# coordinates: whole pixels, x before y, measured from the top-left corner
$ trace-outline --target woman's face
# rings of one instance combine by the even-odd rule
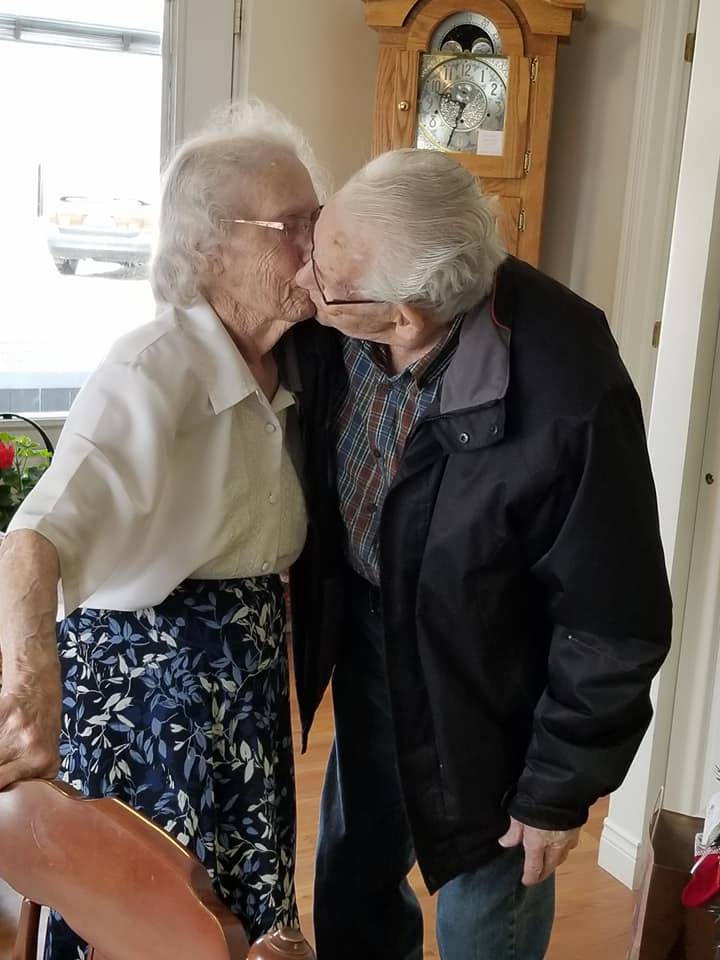
[[[249,330],[270,323],[294,324],[314,314],[314,307],[308,293],[295,282],[295,275],[309,257],[310,235],[305,226],[318,207],[318,200],[309,173],[299,160],[288,151],[269,153],[258,174],[242,174],[229,183],[223,198],[228,217],[283,222],[288,229],[282,231],[247,223],[226,223],[227,238],[204,284],[206,295],[221,314],[230,309],[234,320]]]

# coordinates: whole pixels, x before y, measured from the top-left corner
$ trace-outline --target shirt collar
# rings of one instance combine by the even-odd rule
[[[258,385],[245,360],[212,307],[202,298],[198,298],[193,304],[178,311],[182,323],[189,336],[197,342],[196,367],[199,375],[205,384],[214,413],[218,414],[238,404],[259,390]],[[295,398],[281,384],[272,402],[272,409],[277,412],[293,404]]]
[[[457,346],[460,331],[464,318],[464,314],[459,314],[454,318],[447,333],[435,347],[411,366],[412,375],[419,388],[430,382],[447,368]]]
[[[390,373],[388,369],[388,350],[387,345],[371,341],[361,341],[360,347],[388,380],[397,380],[403,377],[410,376],[418,388],[422,387],[445,369],[454,350],[457,345],[458,333],[465,315],[459,314],[452,322],[445,336],[429,351],[397,374]]]

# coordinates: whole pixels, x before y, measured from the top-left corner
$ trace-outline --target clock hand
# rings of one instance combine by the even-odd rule
[[[462,118],[463,113],[468,105],[467,103],[461,103],[457,101],[452,101],[459,106],[459,109],[455,124],[448,140],[447,147],[449,149],[454,135],[457,131]]]

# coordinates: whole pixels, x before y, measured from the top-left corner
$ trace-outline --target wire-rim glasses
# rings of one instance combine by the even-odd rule
[[[323,208],[321,205],[313,215],[312,224],[310,254],[310,259],[314,280],[323,302],[327,306],[373,305],[384,303],[384,301],[369,299],[328,299],[325,294],[322,283],[319,276],[315,256],[315,233],[316,225]]]

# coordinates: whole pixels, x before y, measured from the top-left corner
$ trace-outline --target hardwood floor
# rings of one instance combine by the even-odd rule
[[[601,804],[594,810],[579,847],[570,860],[559,872],[557,921],[548,960],[624,960],[633,906],[631,894],[597,866],[597,849],[607,805]],[[332,739],[332,714],[328,698],[320,711],[311,739],[308,754],[297,757],[298,813],[298,859],[297,888],[303,930],[310,939],[312,934],[312,875],[319,800],[325,763]],[[0,885],[0,960],[10,960],[18,902],[12,891]],[[416,870],[412,878],[423,908],[426,922],[425,958],[439,958],[434,936],[434,900],[428,896]],[[296,727],[296,743],[300,742]]]

